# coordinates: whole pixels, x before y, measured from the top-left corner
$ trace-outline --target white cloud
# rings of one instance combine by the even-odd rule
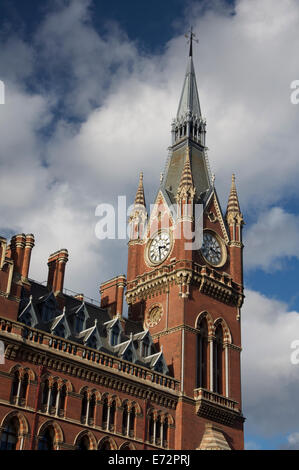
[[[260,214],[256,222],[251,225],[245,234],[245,265],[247,269],[259,267],[269,271],[284,267],[287,259],[291,257],[299,258],[298,234],[299,232],[299,216],[294,214],[288,213],[279,207],[274,207],[269,210]]]
[[[291,344],[295,339],[299,339],[299,313],[295,311],[289,311],[287,305],[281,302],[268,298],[257,292],[247,290],[245,302],[242,312],[242,381],[244,414],[247,418],[246,423],[246,433],[268,437],[290,432],[294,432],[298,429],[299,415],[299,366],[291,364]]]
[[[287,445],[286,443],[283,447],[282,445],[282,449],[293,450],[298,450],[299,448],[299,432],[294,432],[287,437]]]
[[[10,101],[0,111],[1,165],[1,217],[4,229],[35,232],[46,260],[50,246],[73,247],[73,258],[83,249],[91,252],[109,267],[102,276],[115,275],[117,259],[107,260],[113,249],[89,236],[95,225],[94,211],[97,203],[115,201],[117,194],[126,194],[131,201],[135,194],[140,169],[145,171],[146,198],[150,203],[158,185],[159,175],[164,166],[170,141],[170,122],[175,114],[183,81],[187,51],[183,36],[174,37],[166,46],[165,53],[159,56],[143,55],[115,24],[105,35],[96,31],[91,20],[88,0],[77,0],[73,2],[56,2],[41,25],[31,47],[17,37],[7,40],[1,49],[1,56],[8,66],[7,88],[11,90]],[[235,171],[243,213],[252,208],[257,212],[291,194],[297,194],[298,167],[297,162],[299,107],[290,104],[290,84],[297,76],[299,4],[294,0],[279,3],[273,0],[241,0],[236,3],[235,14],[230,16],[231,8],[220,2],[209,2],[210,9],[205,14],[195,8],[192,13],[194,29],[200,31],[200,44],[194,48],[194,58],[203,113],[207,116],[211,166],[216,172],[216,184],[221,197],[228,195],[231,172]],[[76,284],[82,280],[82,289],[97,293],[98,280],[84,279],[84,264],[79,266],[74,262],[70,279]],[[87,235],[84,248],[74,239],[72,223],[78,216],[81,220]],[[51,217],[55,217],[54,208],[70,213],[54,232],[50,229]],[[262,267],[272,267],[273,254],[258,246],[258,250],[263,251]],[[39,94],[25,91],[24,77],[30,77]],[[67,188],[60,208],[50,203],[63,188]],[[45,138],[39,129],[44,122],[51,123],[53,132]],[[253,230],[260,233],[265,228],[256,226],[249,230],[248,240],[253,247]],[[39,218],[48,226],[51,237],[41,230],[36,222]],[[281,243],[278,248],[287,255],[294,255],[293,243],[287,250]],[[42,72],[40,82],[36,82],[35,68]],[[36,278],[39,273],[35,266],[31,274]],[[56,122],[59,105],[62,113]],[[15,184],[10,184],[13,173]],[[83,120],[81,124],[71,118]],[[190,23],[187,15],[185,22]]]

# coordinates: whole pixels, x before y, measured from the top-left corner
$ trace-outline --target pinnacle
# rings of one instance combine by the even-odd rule
[[[232,180],[230,192],[228,200],[227,211],[226,216],[231,215],[233,216],[238,215],[242,216],[239,203],[236,186],[235,181],[235,175],[233,172],[232,176]]]
[[[136,205],[134,206],[141,205],[146,206],[144,193],[143,180],[143,173],[141,172],[140,174],[139,183],[136,195],[134,204]]]
[[[194,188],[192,175],[190,159],[190,150],[188,146],[187,148],[186,157],[180,181],[177,192],[178,197],[179,196],[183,193],[188,193],[186,192],[194,193]]]

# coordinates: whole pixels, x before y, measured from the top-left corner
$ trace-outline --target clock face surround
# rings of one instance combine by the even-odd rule
[[[161,321],[163,312],[162,306],[158,305],[154,305],[149,311],[146,316],[145,323],[147,328],[153,327],[155,326]]]
[[[156,265],[162,263],[166,259],[170,252],[171,248],[171,240],[170,233],[165,230],[159,232],[153,237],[148,246],[147,255],[149,260],[151,264],[155,264]]]
[[[210,264],[216,267],[223,265],[226,259],[225,254],[225,249],[222,242],[216,234],[210,231],[204,231],[203,236],[203,242],[201,252],[206,261]]]

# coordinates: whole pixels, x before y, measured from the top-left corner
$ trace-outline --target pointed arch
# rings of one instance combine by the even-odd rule
[[[87,430],[83,430],[77,435],[74,441],[74,445],[76,449],[77,447],[78,449],[80,441],[86,437],[89,441],[89,449],[87,450],[96,450],[97,448],[97,443],[96,439],[94,435],[91,431]]]
[[[139,404],[139,402],[138,404],[135,400],[134,402],[133,400],[132,405],[135,409],[137,415],[142,416],[142,410]]]
[[[219,320],[215,325],[215,337],[213,341],[213,391],[221,395],[224,395],[225,385],[225,367],[224,344],[224,335],[223,322]]]
[[[58,423],[53,420],[46,420],[40,427],[37,434],[39,442],[41,441],[45,434],[49,429],[53,430],[53,445],[54,449],[58,449],[57,448],[63,441],[64,443],[64,437],[62,429]]]
[[[115,395],[109,395],[108,403],[111,405],[114,400],[115,402],[115,403],[118,408],[122,406],[122,404],[121,400],[118,396],[114,394]]]
[[[132,443],[128,442],[125,442],[120,445],[119,450],[136,450],[136,448]]]
[[[106,436],[99,441],[98,446],[98,450],[117,450],[117,446],[115,441],[111,438]]]
[[[29,434],[29,425],[27,419],[23,414],[18,411],[11,411],[4,417],[1,424],[1,428],[4,428],[12,418],[17,418],[19,422],[19,434],[21,435],[25,435]]]
[[[173,427],[175,426],[175,422],[173,416],[171,414],[167,413],[168,414],[165,414],[163,418],[168,420],[168,424]]]
[[[226,343],[232,344],[232,336],[229,328],[224,318],[220,317],[219,317],[215,320],[214,325],[214,330],[215,332],[217,327],[220,323],[222,325],[223,333],[223,341]]]
[[[206,311],[201,311],[196,318],[195,323],[195,327],[196,329],[200,329],[200,325],[203,319],[205,319],[207,323],[208,331],[208,335],[210,336],[214,334],[214,324],[213,319],[210,313]]]
[[[209,340],[213,335],[214,331],[213,323],[211,315],[205,311],[199,314],[196,320],[195,326],[198,331],[196,341],[196,383],[196,388],[208,388],[209,378],[209,365],[210,361]]]

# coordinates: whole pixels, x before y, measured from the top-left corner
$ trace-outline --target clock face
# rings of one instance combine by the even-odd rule
[[[217,238],[212,233],[208,232],[204,232],[203,237],[203,244],[201,250],[202,253],[205,259],[211,264],[216,266],[220,264],[223,256],[222,255],[222,250],[221,245]]]
[[[148,250],[148,256],[150,261],[155,264],[159,264],[160,263],[166,259],[170,251],[170,236],[168,232],[164,231],[162,231],[155,235],[150,244]]]

